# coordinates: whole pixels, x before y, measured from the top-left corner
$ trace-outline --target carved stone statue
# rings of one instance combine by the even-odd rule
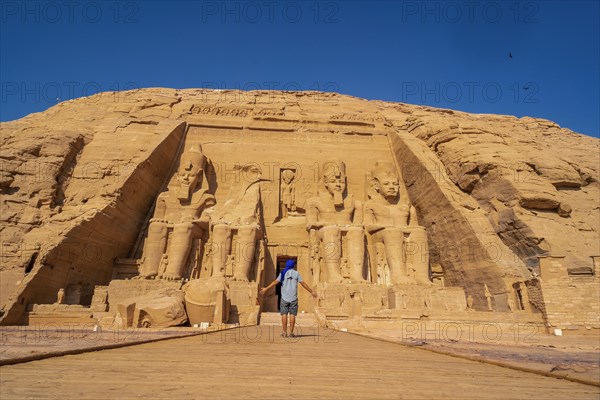
[[[385,258],[390,270],[392,284],[413,284],[430,285],[428,252],[426,230],[418,225],[415,208],[411,206],[407,199],[401,199],[399,189],[399,179],[394,166],[389,163],[376,163],[372,171],[372,182],[374,191],[370,195],[370,199],[365,203],[364,212],[364,222],[366,230],[370,233],[374,244],[382,244],[385,251]]]
[[[310,246],[321,246],[320,252],[325,274],[325,281],[332,283],[338,283],[343,282],[344,278],[341,273],[342,247],[342,237],[346,239],[345,258],[348,262],[349,278],[355,282],[364,281],[364,231],[362,225],[362,204],[346,193],[346,171],[344,162],[335,160],[327,162],[324,167],[324,172],[320,182],[318,195],[307,200],[307,227],[314,241]]]
[[[64,304],[65,302],[65,292],[64,288],[60,288],[57,294],[57,297],[56,304]]]
[[[229,198],[212,218],[212,233],[211,260],[213,269],[212,276],[224,278],[228,259],[233,264],[233,280],[248,281],[250,269],[254,260],[257,240],[261,237],[260,216],[260,205],[261,201],[260,188],[261,170],[255,165],[249,164],[240,168],[240,173],[244,177],[239,185],[232,187]],[[239,254],[232,254],[232,239],[233,234],[237,235],[236,241]]]
[[[281,217],[286,218],[289,212],[296,212],[295,195],[295,184],[294,180],[296,175],[294,170],[290,169],[283,169],[281,172]]]
[[[466,310],[469,311],[474,311],[473,305],[474,301],[474,300],[473,296],[469,295],[466,300],[467,307]]]
[[[486,297],[488,311],[493,311],[492,302],[492,295],[487,284],[484,283],[484,293],[485,299]]]
[[[202,213],[204,209],[215,205],[215,198],[205,190],[201,188],[206,159],[200,146],[194,146],[182,155],[176,177],[178,185],[172,185],[164,192],[159,195],[156,204],[154,215],[150,222],[148,233],[144,246],[142,262],[140,268],[140,276],[144,278],[160,277],[169,280],[181,279],[186,267],[192,244],[194,239],[201,239],[208,225],[208,221]],[[164,272],[158,273],[161,266]]]

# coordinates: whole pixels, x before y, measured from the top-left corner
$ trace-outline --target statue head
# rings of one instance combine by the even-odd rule
[[[391,202],[398,200],[399,194],[399,179],[394,167],[391,163],[381,163],[377,162],[372,169],[373,185],[375,190],[388,201]]]
[[[323,175],[322,180],[325,188],[334,199],[334,203],[337,207],[343,205],[343,194],[346,188],[346,172],[345,165],[342,161],[336,160],[332,160],[325,163],[323,167]]]
[[[194,145],[181,156],[180,164],[177,173],[177,179],[180,184],[178,196],[179,200],[188,200],[199,183],[200,185],[206,161],[206,157],[204,156],[200,145]]]
[[[282,179],[286,184],[290,184],[293,180],[295,177],[295,171],[290,169],[286,169],[281,172]]]
[[[248,163],[243,165],[236,165],[235,169],[239,170],[240,177],[240,181],[247,183],[248,185],[257,182],[261,180],[262,172],[258,164],[254,163]]]

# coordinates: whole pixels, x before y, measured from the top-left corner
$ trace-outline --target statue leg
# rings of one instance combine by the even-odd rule
[[[416,282],[421,285],[431,285],[432,283],[429,276],[429,254],[426,230],[422,227],[411,227],[409,230],[410,234],[406,242],[406,255],[408,268],[414,270]]]
[[[332,225],[324,227],[320,230],[323,246],[323,263],[327,272],[326,277],[326,281],[332,283],[340,283],[344,281],[340,271],[341,253],[341,232],[338,226]]]
[[[150,223],[148,230],[148,235],[146,239],[143,251],[144,260],[140,268],[140,276],[147,278],[153,277],[157,275],[161,259],[165,251],[167,242],[168,231],[167,224],[164,222],[154,221]]]
[[[225,224],[218,224],[213,227],[212,237],[211,258],[213,272],[211,276],[220,277],[225,277],[225,268],[227,257],[231,251],[231,230],[229,226]]]
[[[385,228],[381,233],[385,248],[386,258],[390,271],[392,284],[414,284],[414,280],[409,276],[406,262],[403,257],[404,236],[402,230],[398,228]]]
[[[350,272],[350,277],[353,282],[360,282],[364,281],[364,248],[365,244],[364,239],[364,232],[362,227],[352,227],[348,229],[346,236],[347,240],[347,256]]]
[[[178,223],[174,227],[170,244],[168,263],[163,278],[169,280],[174,280],[181,279],[187,263],[192,243],[192,233],[193,225],[190,223]]]
[[[256,241],[258,227],[255,223],[251,225],[239,227],[237,243],[239,249],[239,253],[236,257],[236,264],[234,268],[234,274],[233,276],[234,280],[247,281],[249,280],[249,272],[255,257]]]

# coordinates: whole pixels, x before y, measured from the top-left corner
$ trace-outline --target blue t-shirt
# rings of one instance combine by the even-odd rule
[[[292,269],[286,273],[285,278],[285,282],[282,281],[281,272],[277,278],[277,281],[282,282],[281,295],[284,301],[289,302],[296,301],[298,298],[298,284],[303,281],[301,275],[296,270]]]

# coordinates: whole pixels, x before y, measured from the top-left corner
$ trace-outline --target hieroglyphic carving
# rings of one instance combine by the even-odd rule
[[[205,106],[203,107],[195,105],[191,108],[191,113],[198,114],[220,116],[241,117],[245,117],[249,115],[249,110],[245,109],[234,108],[230,108],[214,106]]]

